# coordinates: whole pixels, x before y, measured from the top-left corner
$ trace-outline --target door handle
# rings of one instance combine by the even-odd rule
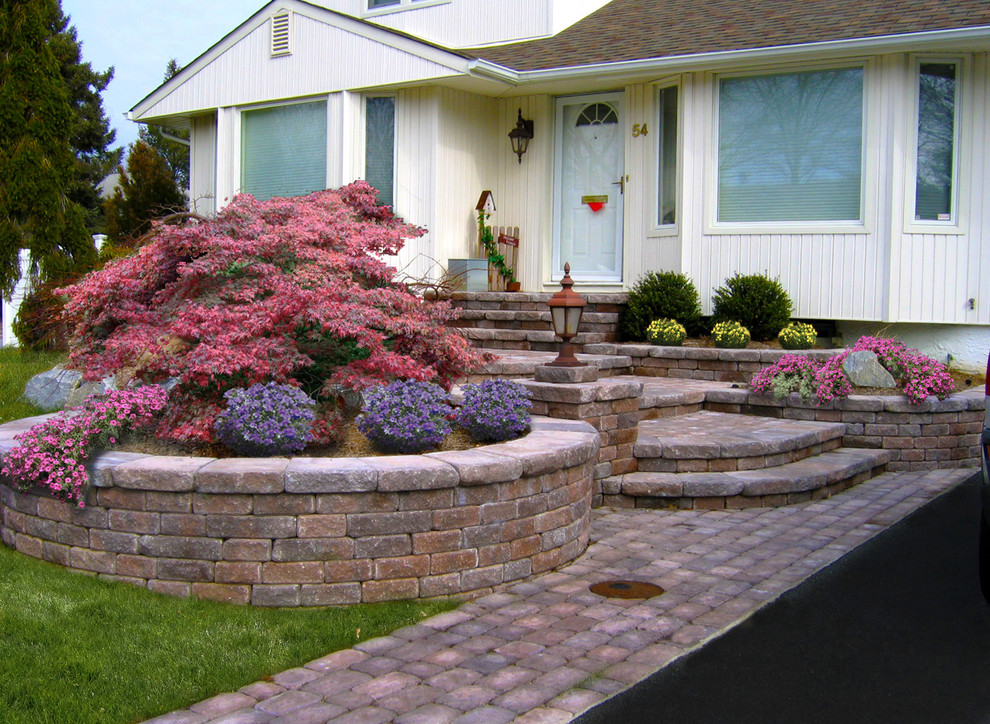
[[[620,187],[620,194],[624,194],[625,177],[623,176],[617,181],[612,183],[612,185],[619,185]]]

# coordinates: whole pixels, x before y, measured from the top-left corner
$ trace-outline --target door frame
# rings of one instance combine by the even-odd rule
[[[564,147],[563,140],[563,106],[580,103],[607,102],[615,105],[619,118],[619,133],[620,145],[619,150],[620,178],[624,178],[625,172],[625,94],[622,90],[598,93],[554,97],[554,158],[552,180],[552,224],[550,272],[550,283],[558,283],[563,276],[563,263],[560,257],[561,227],[562,215],[560,185],[562,173]],[[623,282],[625,207],[625,193],[620,193],[621,203],[618,208],[616,270],[614,275],[594,275],[578,274],[578,280],[585,283],[594,283],[620,286]]]

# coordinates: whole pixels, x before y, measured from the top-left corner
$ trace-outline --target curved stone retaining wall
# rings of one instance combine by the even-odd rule
[[[708,410],[794,419],[844,423],[846,428],[841,444],[846,447],[882,449],[892,453],[887,469],[892,471],[923,470],[980,466],[980,441],[984,412],[984,396],[982,387],[954,393],[944,400],[931,397],[919,405],[912,404],[903,396],[880,396],[852,395],[834,400],[820,407],[813,402],[805,402],[795,393],[784,399],[777,399],[772,395],[756,395],[744,389],[709,390],[705,396],[704,408]]]
[[[22,494],[0,484],[0,531],[4,542],[21,552],[79,570],[181,596],[193,595],[235,603],[268,606],[315,606],[438,596],[478,591],[556,567],[579,556],[588,545],[593,471],[599,447],[598,433],[584,422],[534,418],[532,432],[523,438],[466,451],[369,458],[220,459],[105,453],[94,461],[86,508],[55,501],[44,490]],[[39,418],[0,425],[0,450],[11,449],[14,436]]]

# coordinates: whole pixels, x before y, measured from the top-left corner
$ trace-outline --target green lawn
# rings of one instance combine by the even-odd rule
[[[7,724],[85,723],[124,724],[181,708],[221,692],[232,691],[260,679],[454,607],[451,601],[417,601],[318,609],[267,609],[231,606],[203,600],[171,598],[123,584],[106,582],[21,555],[0,545],[0,722]],[[39,412],[17,399],[27,378],[59,361],[55,356],[21,355],[17,350],[1,349],[0,354],[0,422]]]
[[[46,370],[65,359],[65,355],[57,353],[26,353],[12,347],[0,347],[0,423],[43,413],[22,398],[25,383],[34,375]]]

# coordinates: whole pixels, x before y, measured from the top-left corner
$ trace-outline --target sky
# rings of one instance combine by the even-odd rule
[[[161,84],[168,61],[174,57],[181,65],[186,65],[266,4],[266,0],[168,0],[154,4],[146,0],[61,0],[62,9],[76,28],[82,47],[82,57],[99,73],[112,66],[115,70],[113,79],[102,95],[105,112],[117,133],[114,145],[126,145],[136,140],[139,125],[126,119],[124,114]]]

